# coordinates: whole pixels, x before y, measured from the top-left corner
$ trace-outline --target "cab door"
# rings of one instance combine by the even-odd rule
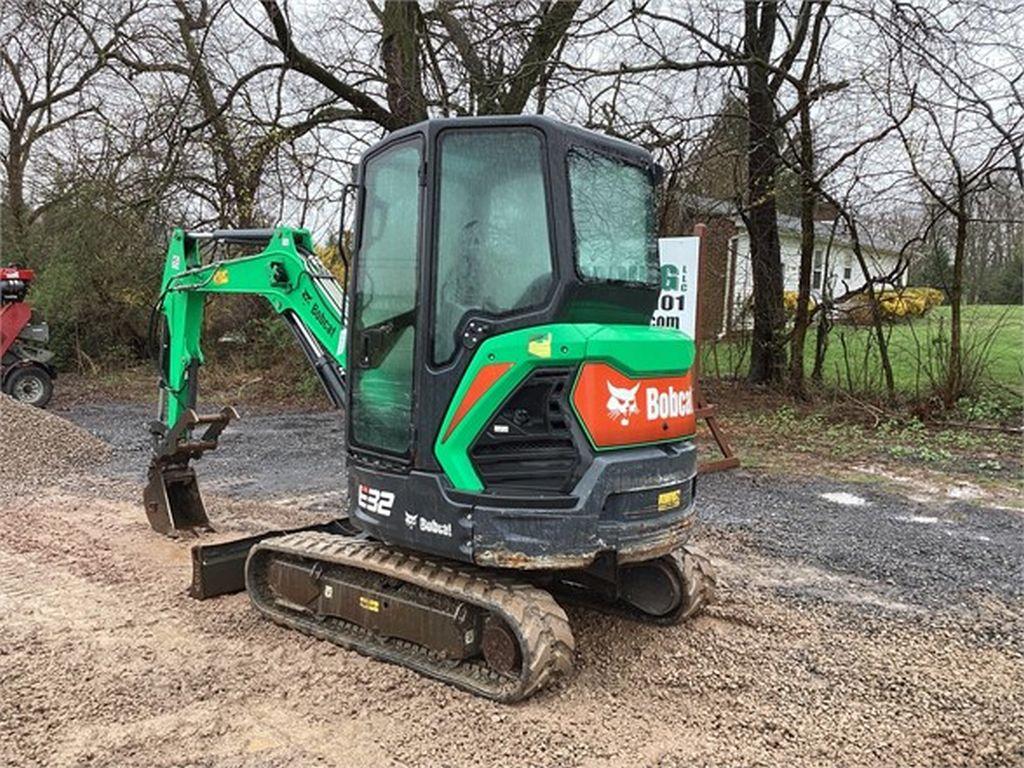
[[[413,437],[414,369],[421,199],[422,139],[413,138],[385,148],[368,159],[363,169],[363,200],[354,276],[353,329],[350,350],[350,441],[354,446],[399,456],[410,455]]]

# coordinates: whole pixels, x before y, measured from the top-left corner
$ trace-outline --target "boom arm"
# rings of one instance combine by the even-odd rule
[[[161,341],[162,386],[160,420],[166,436],[196,404],[198,367],[204,362],[201,338],[205,300],[209,294],[243,294],[264,296],[276,312],[288,322],[336,406],[343,406],[345,358],[345,296],[342,287],[314,253],[309,230],[283,227],[272,230],[221,230],[208,233],[190,233],[178,228],[172,234],[164,268],[160,307],[166,322],[166,331]],[[201,264],[201,247],[206,242],[263,245],[263,250],[253,255]]]

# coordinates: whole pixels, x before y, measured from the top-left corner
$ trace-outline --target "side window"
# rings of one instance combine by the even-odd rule
[[[417,268],[417,244],[419,217],[421,147],[418,141],[399,145],[369,160],[364,171],[365,198],[357,263],[351,365],[351,433],[355,443],[397,454],[407,453],[411,446]]]
[[[435,298],[434,361],[441,362],[450,359],[455,350],[455,332],[462,317],[470,309],[496,315],[541,304],[551,287],[553,269],[548,224],[542,141],[538,133],[528,130],[459,130],[441,134],[440,177]]]
[[[659,261],[654,216],[654,192],[651,178],[643,168],[595,151],[578,147],[568,153],[568,164],[576,262],[578,272],[585,280],[620,281],[657,286],[659,279]]]

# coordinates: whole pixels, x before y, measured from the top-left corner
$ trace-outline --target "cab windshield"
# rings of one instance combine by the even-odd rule
[[[542,304],[552,284],[553,262],[549,233],[542,135],[531,129],[487,129],[450,131],[442,134],[441,146],[435,302],[434,362],[446,361],[454,354],[459,323],[468,311],[499,315]]]
[[[594,150],[577,147],[569,151],[568,163],[576,264],[579,274],[586,280],[623,282],[647,285],[658,285],[659,264],[655,231],[653,180],[647,169]]]

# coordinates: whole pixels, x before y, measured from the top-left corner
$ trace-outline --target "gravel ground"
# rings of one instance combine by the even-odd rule
[[[6,484],[20,498],[0,503],[0,762],[23,765],[470,766],[1024,765],[1024,519],[1019,512],[959,501],[914,501],[875,485],[738,472],[702,478],[698,497],[706,520],[698,539],[721,571],[720,601],[705,615],[684,626],[661,630],[570,607],[579,652],[577,674],[565,684],[514,707],[496,705],[275,626],[257,617],[242,594],[200,603],[186,598],[189,542],[165,540],[148,530],[138,500],[146,464],[145,409],[116,405],[77,406],[65,415],[115,445],[110,461],[89,472],[39,471],[30,488]],[[344,502],[340,431],[333,414],[252,415],[227,431],[220,450],[198,464],[212,520],[222,529],[250,530],[316,519]]]
[[[35,477],[47,477],[96,465],[107,459],[110,454],[108,445],[85,430],[50,412],[24,404],[0,392],[0,484],[29,481]]]

